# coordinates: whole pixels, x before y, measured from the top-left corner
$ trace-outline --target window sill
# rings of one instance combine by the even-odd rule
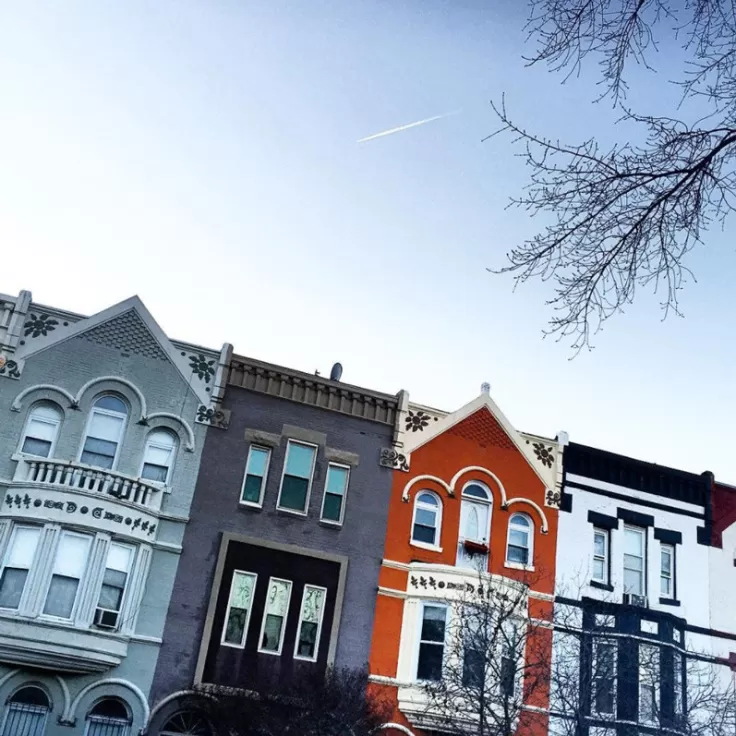
[[[610,584],[606,583],[598,582],[600,581],[591,580],[589,584],[592,587],[600,590],[604,590],[608,592],[614,592],[614,586]]]
[[[534,572],[535,570],[534,565],[527,565],[523,563],[514,562],[510,561],[505,561],[504,565],[505,568],[525,571]]]
[[[341,529],[343,525],[342,522],[323,519],[319,520],[320,525],[326,526],[326,527],[334,529]],[[311,661],[313,660],[308,660]]]
[[[681,603],[679,600],[671,598],[666,598],[660,597],[659,600],[660,605],[680,607]]]
[[[241,500],[238,505],[241,508],[252,511],[262,511],[263,509],[262,504],[257,504],[250,502],[245,502]]]
[[[281,651],[274,651],[258,649],[257,652],[259,654],[274,656],[280,657],[281,655]]]
[[[426,550],[440,553],[443,552],[443,548],[438,546],[411,540],[409,545],[411,546]]]
[[[309,515],[306,511],[301,511],[283,508],[278,506],[276,509],[277,513],[291,516],[295,516],[305,518]]]

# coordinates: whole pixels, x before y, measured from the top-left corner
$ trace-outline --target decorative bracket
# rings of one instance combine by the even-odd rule
[[[379,466],[386,467],[405,472],[409,472],[410,466],[410,456],[401,453],[394,448],[382,448],[380,453]]]

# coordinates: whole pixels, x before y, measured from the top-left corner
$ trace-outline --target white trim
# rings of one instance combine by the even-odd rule
[[[392,597],[404,599],[411,597],[408,592],[382,586],[378,586],[378,591],[377,591],[379,595],[384,595],[388,597]]]
[[[675,586],[676,564],[676,552],[675,545],[660,541],[660,597],[670,600],[675,600]],[[669,552],[670,560],[670,575],[666,576],[664,573],[662,562],[663,553],[665,550]],[[662,578],[669,577],[670,589],[668,593],[662,592]]]
[[[443,548],[439,546],[421,542],[415,541],[410,539],[409,545],[414,547],[426,550],[440,553],[443,552]],[[413,522],[412,525],[413,528]]]
[[[22,432],[18,448],[17,453],[25,457],[49,459],[54,457],[55,452],[62,423],[65,417],[64,411],[57,403],[52,400],[46,399],[39,399],[30,406]],[[56,420],[45,417],[35,420],[55,427],[53,437],[48,455],[44,456],[40,456],[23,452],[23,447],[28,436],[29,427],[34,417],[34,411],[45,404],[50,405],[57,414]]]
[[[290,603],[293,587],[293,581],[277,577],[270,577],[266,591],[266,598],[263,611],[262,622],[258,642],[258,653],[281,656],[285,639],[286,630]],[[276,651],[263,649],[262,646],[263,635],[265,630],[265,625],[268,614],[269,603],[268,598],[269,592],[272,582],[280,582],[288,584],[287,597],[280,634],[279,645]]]
[[[610,572],[610,530],[593,525],[593,568],[591,576],[591,580],[604,584],[609,584]],[[598,534],[602,535],[604,540],[604,553],[602,557],[595,554],[595,539]],[[603,563],[603,579],[595,577],[595,559],[602,559]]]
[[[410,543],[428,549],[436,551],[441,551],[439,544],[441,541],[443,506],[441,498],[433,491],[426,489],[422,489],[415,497],[413,507],[412,519],[410,529]],[[424,510],[432,510],[435,514],[434,539],[433,543],[422,542],[413,538],[414,528],[416,522],[417,510],[421,503]],[[427,494],[436,500],[437,506],[420,501],[422,494]]]
[[[277,510],[295,514],[302,516],[307,516],[308,514],[311,492],[318,449],[318,445],[290,438],[287,441],[287,447],[283,465],[276,506]],[[288,462],[290,449],[292,445],[299,445],[313,449],[312,461],[303,511],[281,507],[281,495]]]
[[[116,382],[125,386],[135,393],[141,405],[141,420],[146,419],[147,409],[145,398],[141,390],[135,384],[128,380],[118,376],[103,376],[92,379],[83,385],[78,391],[74,401],[77,405],[81,404],[82,397],[91,387],[99,383],[108,382]],[[104,391],[100,396],[115,394],[114,390],[109,391]]]
[[[318,658],[324,616],[327,600],[327,588],[315,585],[305,584],[303,592],[302,600],[296,633],[293,658],[297,660],[316,662]],[[314,655],[311,657],[303,656],[298,654],[298,649],[301,627],[303,623],[304,607],[308,589],[319,590],[324,592],[323,602],[320,610],[315,641]]]
[[[534,544],[535,526],[533,521],[528,514],[521,512],[515,512],[510,515],[507,527],[507,535],[505,557],[505,566],[517,569],[534,570]],[[528,528],[526,528],[527,538],[527,563],[520,563],[509,559],[510,537],[515,516],[516,517],[523,517],[528,523]]]
[[[392,560],[383,559],[381,564],[385,567],[404,571],[408,571],[410,568],[410,564]]]
[[[117,469],[121,449],[127,428],[128,424],[129,412],[123,415],[119,412],[96,407],[96,403],[107,396],[112,396],[123,402],[130,409],[125,398],[112,392],[105,392],[98,397],[89,412],[84,432],[82,436],[76,460],[81,463],[85,445],[88,438],[91,425],[93,419],[96,414],[122,419],[121,427],[111,468],[101,468],[113,471]],[[100,467],[89,464],[92,467]]]
[[[623,529],[622,544],[623,548],[622,565],[622,580],[624,593],[630,593],[634,595],[644,596],[648,596],[648,572],[647,568],[648,564],[648,532],[646,527],[642,527],[630,524],[625,524]],[[636,555],[630,555],[626,550],[626,532],[631,532],[640,536],[642,541],[641,550],[641,560],[642,566],[641,575],[642,587],[640,591],[634,592],[626,590],[626,581],[625,577],[626,569],[626,558],[627,554],[633,557]]]
[[[246,459],[245,469],[241,486],[239,504],[246,506],[258,508],[262,508],[265,491],[270,465],[272,454],[272,449],[261,445],[251,444],[248,449],[248,453]],[[259,498],[258,502],[247,501],[243,499],[246,481],[248,476],[248,470],[252,454],[254,450],[260,451],[266,453],[266,459],[263,476],[261,478],[261,483],[259,493]]]
[[[243,649],[246,642],[250,619],[253,607],[258,577],[259,574],[239,569],[234,569],[230,581],[230,590],[228,596],[228,600],[221,634],[220,645],[233,648]],[[248,609],[246,613],[246,617],[240,645],[225,641],[225,636],[227,629],[229,614],[232,607],[232,600],[234,589],[235,578],[237,574],[253,578],[254,580]]]
[[[128,689],[137,697],[141,705],[143,713],[143,724],[147,723],[150,716],[150,709],[146,698],[140,688],[127,680],[120,678],[107,678],[109,679],[98,680],[91,683],[82,689],[77,695],[66,713],[62,716],[62,720],[67,721],[71,721],[75,719],[76,715],[76,711],[82,699],[94,688],[106,685],[119,685]]]
[[[398,731],[406,736],[416,736],[413,732],[406,727],[400,724],[393,722],[388,722],[378,727],[374,730],[381,731],[391,729]]]
[[[351,470],[351,466],[335,462],[329,462],[325,477],[325,483],[323,493],[323,499],[320,514],[320,520],[326,523],[342,526],[344,520],[347,494],[350,480]],[[326,497],[328,492],[327,488],[329,479],[330,471],[332,467],[347,470],[347,475],[343,492],[341,497],[342,499],[340,510],[340,516],[338,520],[324,519],[324,509]]]
[[[36,384],[25,389],[18,394],[14,399],[11,405],[11,411],[19,412],[22,407],[22,400],[32,392],[41,390],[54,391],[60,394],[68,400],[70,405],[74,404],[74,396],[68,391],[58,386],[51,384]]]

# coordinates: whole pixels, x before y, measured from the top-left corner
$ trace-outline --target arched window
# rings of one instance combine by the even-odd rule
[[[170,479],[178,439],[172,431],[164,429],[151,431],[148,437],[145,448],[141,476],[143,478],[156,483],[166,484]]]
[[[462,494],[457,558],[456,563],[459,567],[486,571],[488,562],[491,512],[491,492],[486,486],[478,482],[470,482],[463,487]]]
[[[29,414],[20,451],[24,454],[47,458],[52,456],[63,417],[63,412],[57,405],[47,401],[43,401],[34,405]]]
[[[439,499],[433,492],[421,491],[415,499],[411,541],[438,547],[440,540],[442,505]]]
[[[516,513],[511,516],[509,523],[507,550],[506,561],[526,565],[531,565],[533,558],[533,551],[532,547],[533,539],[533,525],[529,517],[524,514]]]
[[[168,719],[159,733],[159,736],[212,736],[212,731],[206,718],[201,714],[194,711],[181,711]]]
[[[85,736],[129,736],[130,731],[131,719],[127,706],[120,700],[116,698],[104,698],[96,703],[87,715],[87,724]]]
[[[114,469],[118,455],[120,443],[124,432],[128,411],[127,405],[118,397],[114,395],[106,395],[98,398],[92,409],[89,420],[80,460],[84,463],[106,469]]]
[[[25,686],[18,690],[8,699],[2,731],[2,736],[44,736],[46,721],[50,708],[50,703],[46,694],[41,688],[34,686]]]

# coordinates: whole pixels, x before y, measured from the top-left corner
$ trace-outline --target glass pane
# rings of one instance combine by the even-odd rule
[[[604,677],[613,677],[614,667],[614,648],[610,645],[599,645],[597,648],[596,669],[595,676]]]
[[[325,590],[306,587],[302,613],[302,619],[307,622],[318,623],[320,618],[325,596]]]
[[[243,639],[247,615],[247,611],[241,608],[232,607],[229,612],[225,631],[224,642],[232,644],[241,645]]]
[[[661,579],[661,589],[662,595],[666,596],[670,596],[671,592],[671,582],[670,578],[662,576]]]
[[[625,529],[625,535],[624,539],[625,549],[624,548],[625,553],[642,557],[643,555],[643,544],[644,540],[643,535],[639,530]]]
[[[63,415],[62,411],[56,406],[50,403],[45,402],[36,405],[31,412],[32,419],[43,419],[48,420],[53,423],[60,422]]]
[[[510,657],[503,657],[501,664],[501,680],[500,685],[502,694],[508,697],[512,697],[514,693],[516,674],[516,666],[514,660]]]
[[[101,397],[95,404],[95,406],[104,409],[124,414],[127,414],[127,408],[124,402],[120,399],[114,396],[108,396],[110,395]]]
[[[310,658],[314,657],[316,646],[316,640],[318,624],[312,622],[304,621],[301,626],[297,650],[297,655]]]
[[[169,466],[170,464],[173,448],[166,448],[158,446],[148,445],[146,452],[146,463],[148,463],[156,465]]]
[[[264,476],[266,472],[266,467],[270,452],[260,448],[252,447],[250,449],[247,464],[247,472],[249,475]]]
[[[509,539],[510,543],[517,546],[526,547],[528,546],[528,542],[529,532],[527,531],[514,529],[512,528],[509,534]]]
[[[39,537],[40,530],[36,528],[17,527],[14,531],[12,540],[5,564],[12,567],[24,568],[30,568],[36,549]]]
[[[29,436],[25,438],[21,451],[22,453],[39,457],[49,457],[51,451],[52,441],[39,440]]]
[[[421,493],[417,499],[417,503],[425,504],[436,507],[439,505],[438,501],[434,495],[426,493]]]
[[[130,564],[133,550],[129,547],[112,543],[109,549],[106,567],[112,570],[116,570],[127,573],[130,569]]]
[[[528,549],[524,547],[520,547],[515,545],[509,545],[508,550],[508,554],[507,556],[509,561],[523,564],[527,564],[528,560]]]
[[[596,682],[595,708],[598,713],[613,713],[613,679],[598,679]]]
[[[413,528],[412,537],[413,541],[429,544],[435,544],[435,531],[434,527],[425,526],[415,523]]]
[[[45,614],[70,619],[73,608],[79,583],[79,579],[58,575],[54,575],[52,578],[43,612]]]
[[[90,542],[90,537],[85,537],[65,534],[62,537],[58,546],[54,566],[54,573],[70,577],[80,578],[85,569]]]
[[[671,573],[671,565],[672,557],[670,549],[662,549],[661,559],[662,571],[663,574],[670,575]]]
[[[466,487],[463,491],[463,495],[488,500],[488,494],[485,489],[478,485],[473,484]]]
[[[97,607],[118,611],[120,610],[124,589],[123,591],[123,586],[120,586],[103,583]]]
[[[416,511],[415,522],[420,525],[434,527],[436,523],[436,518],[437,514],[436,511],[429,509],[424,509],[420,507]]]
[[[437,606],[425,606],[423,610],[423,618],[421,636],[422,641],[444,642],[445,634],[446,608]]]
[[[349,471],[345,468],[330,466],[328,470],[327,481],[327,492],[342,496],[345,492],[348,480]]]
[[[112,468],[118,444],[89,437],[85,441],[83,452],[81,458],[81,462],[101,468],[108,469]]]
[[[479,531],[480,527],[478,510],[475,505],[469,506],[466,507],[465,522],[463,532],[463,537],[473,540],[479,539]]]
[[[127,723],[121,723],[117,720],[103,719],[93,717],[89,719],[88,729],[85,736],[129,736],[129,727]]]
[[[162,466],[148,463],[144,463],[141,473],[141,478],[158,483],[165,483],[167,479],[169,469],[168,465]]]
[[[443,646],[436,644],[421,644],[419,650],[419,654],[417,670],[417,678],[421,680],[440,681],[442,674],[442,670]]]
[[[625,568],[636,571],[643,571],[643,560],[642,558],[626,554],[624,556],[624,564]]]
[[[18,608],[28,573],[28,569],[18,569],[6,567],[4,570],[0,579],[0,607],[5,608],[14,609]]]
[[[601,557],[605,556],[605,536],[599,532],[594,535],[594,554]]]
[[[595,580],[602,581],[605,579],[605,573],[604,560],[600,559],[593,559],[593,576]]]
[[[244,609],[248,609],[251,603],[255,581],[255,577],[251,575],[244,575],[236,572],[233,578],[230,602],[233,606]]]
[[[50,422],[34,417],[29,423],[27,435],[39,439],[46,440],[50,442],[54,440],[58,426],[58,421],[54,421]]]
[[[311,477],[315,448],[292,443],[289,444],[288,455],[286,466],[286,474],[304,479],[309,479]]]
[[[291,587],[291,583],[287,581],[275,580],[271,580],[269,588],[266,609],[268,613],[276,614],[282,616],[286,615],[286,611],[288,605]]]
[[[98,413],[94,413],[88,433],[89,437],[115,442],[119,441],[124,422],[123,417],[116,417]]]
[[[522,527],[528,529],[530,525],[529,520],[525,517],[520,515],[516,515],[512,517],[511,524],[518,527]]]
[[[251,503],[259,503],[260,499],[261,487],[263,479],[261,476],[247,474],[243,490],[242,500]]]
[[[284,475],[279,506],[288,509],[302,511],[306,511],[306,500],[308,488],[308,480],[290,475]]]
[[[628,569],[624,569],[624,592],[639,595],[643,595],[643,574],[638,571]]]
[[[336,521],[340,521],[341,510],[342,506],[342,496],[327,493],[324,500],[323,518],[327,520]]]
[[[465,648],[463,655],[463,663],[462,682],[464,687],[478,688],[482,686],[484,681],[485,659],[483,652],[475,649]]]
[[[119,588],[123,588],[127,579],[127,574],[123,572],[111,569],[106,569],[103,578],[103,582],[105,585],[114,586]]]
[[[279,651],[281,632],[283,622],[283,617],[279,615],[267,614],[265,622],[261,648],[268,651]]]

